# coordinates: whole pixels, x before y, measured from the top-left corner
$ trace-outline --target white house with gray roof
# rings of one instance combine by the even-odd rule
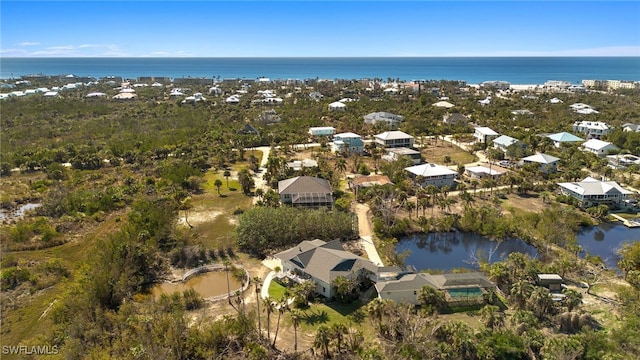
[[[623,188],[616,181],[600,181],[590,177],[586,177],[582,182],[571,182],[557,183],[561,191],[564,195],[569,195],[578,200],[581,206],[586,208],[603,204],[613,208],[618,208],[627,206],[625,200],[629,199],[632,192]]]
[[[373,112],[375,113],[370,113],[364,116],[364,120],[366,124],[370,124],[373,125],[383,123],[393,128],[397,128],[400,122],[404,121],[405,117],[404,116],[391,113],[387,112]]]
[[[493,139],[499,136],[499,134],[490,128],[488,127],[476,127],[475,130],[473,137],[479,142],[483,143],[487,143]]]
[[[584,133],[588,139],[593,138],[599,139],[601,135],[607,135],[612,129],[609,125],[603,122],[593,121],[576,121],[573,125],[573,131],[579,133]]]
[[[462,300],[466,302],[478,302],[480,303],[484,301],[483,294],[490,289],[495,288],[495,284],[488,280],[483,274],[478,272],[470,273],[443,274],[433,275],[426,273],[414,273],[409,273],[401,274],[396,278],[381,280],[377,281],[375,285],[379,298],[392,300],[400,303],[404,303],[416,305],[420,304],[418,297],[422,288],[426,286],[432,287],[442,292],[448,302],[454,302]]]
[[[390,148],[401,147],[412,148],[414,144],[414,137],[401,131],[388,131],[380,134],[375,135],[374,138],[375,143],[385,148]]]
[[[431,185],[438,187],[448,186],[453,188],[455,185],[455,178],[457,177],[458,173],[446,167],[430,163],[424,163],[426,164],[417,165],[405,168],[404,170],[408,172],[410,177],[424,187]]]
[[[336,291],[333,285],[334,280],[341,276],[348,278],[366,277],[375,281],[378,269],[377,265],[370,261],[345,250],[338,239],[328,243],[318,239],[310,241],[303,241],[298,245],[275,255],[282,263],[282,273],[294,282],[311,281],[316,284],[316,293],[320,294],[329,299],[335,296]]]
[[[547,174],[551,173],[555,173],[557,170],[557,165],[560,159],[556,157],[545,154],[540,153],[523,158],[522,161],[524,165],[533,163],[538,164],[538,170],[542,172]]]
[[[611,143],[596,139],[590,139],[582,144],[582,148],[584,151],[593,153],[601,157],[607,156],[610,152],[614,152],[620,149]]]
[[[326,180],[321,178],[306,176],[300,176],[284,180],[278,182],[278,190],[280,201],[284,204],[288,204],[297,207],[312,207],[310,208],[326,207],[331,208],[333,204],[333,191],[330,183]]]

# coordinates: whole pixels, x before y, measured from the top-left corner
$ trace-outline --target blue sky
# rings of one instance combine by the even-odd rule
[[[131,57],[152,56],[226,57],[407,56],[640,56],[640,1],[606,2],[590,1],[493,1],[408,1],[404,2],[362,1],[257,1],[224,2],[220,1],[42,1],[2,1],[0,5],[0,57],[80,57],[111,56]]]

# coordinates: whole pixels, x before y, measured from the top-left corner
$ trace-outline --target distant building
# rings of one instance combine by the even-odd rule
[[[459,113],[454,113],[449,115],[449,114],[445,115],[442,122],[448,125],[459,126],[467,126],[469,121],[469,119],[465,116]]]
[[[452,188],[455,187],[455,180],[458,174],[457,172],[446,167],[430,163],[424,163],[426,164],[417,165],[405,168],[411,178],[421,186],[424,187],[431,185],[438,187],[448,186]]]
[[[555,291],[557,292],[562,291],[563,280],[561,276],[557,274],[536,274],[536,282],[538,286],[546,287],[551,291]]]
[[[364,144],[360,135],[351,132],[347,132],[334,135],[332,148],[333,152],[344,152],[349,153],[360,154],[363,152]]]
[[[396,161],[403,157],[407,157],[412,160],[414,165],[417,165],[421,163],[422,159],[420,151],[405,147],[398,147],[396,148],[391,148],[387,149],[387,154],[383,155],[381,159],[388,161]]]
[[[529,156],[522,159],[523,165],[534,163],[539,164],[538,169],[542,172],[547,174],[551,173],[555,173],[557,170],[557,165],[560,159],[556,157],[549,155],[539,153],[534,155]]]
[[[335,102],[333,102],[328,105],[330,111],[341,111],[346,110],[346,106],[344,103],[337,101]]]
[[[632,192],[623,188],[616,181],[601,181],[588,177],[580,182],[570,182],[558,183],[560,189],[563,194],[571,196],[577,200],[583,208],[587,208],[603,204],[613,208],[622,208],[628,205],[625,201],[629,198]]]
[[[502,135],[492,140],[494,149],[500,150],[506,154],[511,151],[517,148],[522,149],[526,148],[526,144],[517,139],[510,137],[506,135]]]
[[[379,134],[375,135],[374,138],[375,143],[385,148],[402,147],[412,148],[414,144],[414,137],[401,131],[389,131]]]
[[[584,151],[593,153],[601,157],[605,156],[612,152],[620,150],[616,146],[609,142],[603,141],[596,139],[591,139],[582,144],[582,148]]]
[[[622,127],[623,131],[628,132],[640,132],[640,125],[636,124],[626,123],[622,125]]]
[[[483,166],[470,166],[465,168],[465,175],[469,177],[474,179],[478,179],[489,178],[496,179],[503,175],[503,173],[496,170],[492,168],[488,168]]]
[[[364,116],[364,120],[366,124],[370,124],[373,125],[383,123],[393,128],[397,128],[400,122],[404,121],[405,117],[404,116],[391,113],[387,112],[374,112]]]
[[[599,139],[603,135],[607,135],[612,129],[607,124],[603,122],[593,121],[576,121],[573,125],[573,131],[586,134],[588,139],[595,138]]]
[[[511,86],[512,85],[508,82],[504,81],[486,81],[482,83],[481,82],[481,87],[484,88],[491,89],[504,90],[508,90]]]
[[[328,127],[311,127],[308,132],[310,136],[330,136],[335,134],[336,129],[334,127],[330,127],[326,126]]]
[[[297,207],[303,207],[314,208],[325,207],[332,208],[333,202],[333,191],[328,181],[320,178],[307,176],[300,176],[293,178],[279,181],[278,186],[278,190],[280,201],[284,204],[288,204]]]
[[[493,130],[487,127],[476,127],[475,130],[473,137],[479,142],[483,143],[487,143],[493,139],[499,136],[499,134]]]
[[[561,133],[557,133],[546,136],[553,141],[555,147],[561,147],[563,143],[564,144],[566,143],[567,144],[579,142],[583,142],[585,140],[581,138],[567,132],[559,132]]]

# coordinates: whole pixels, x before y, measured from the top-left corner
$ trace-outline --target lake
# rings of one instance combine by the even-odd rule
[[[226,295],[228,291],[226,274],[225,271],[210,271],[208,272],[199,274],[191,277],[186,281],[182,283],[160,283],[153,286],[150,291],[157,300],[162,294],[170,294],[177,291],[181,293],[191,287],[205,298],[215,297],[222,295]],[[229,274],[229,286],[231,295],[242,288],[242,283]]]
[[[457,268],[465,268],[478,269],[477,264],[472,257],[488,259],[490,263],[504,260],[511,252],[521,252],[533,257],[537,256],[537,250],[532,246],[519,239],[510,239],[500,242],[495,241],[481,235],[461,232],[446,233],[416,234],[400,238],[396,246],[396,252],[400,254],[408,249],[410,253],[405,260],[405,264],[415,266],[418,270],[435,269],[448,271]]]
[[[617,252],[625,242],[640,241],[640,228],[628,228],[620,223],[604,223],[597,226],[584,228],[577,234],[578,243],[584,250],[582,253],[583,258],[586,252],[592,255],[597,255],[601,257],[609,268],[617,268],[617,263],[620,258]]]

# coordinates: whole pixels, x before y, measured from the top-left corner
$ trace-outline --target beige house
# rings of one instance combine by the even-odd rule
[[[372,262],[345,250],[338,239],[328,243],[318,239],[310,241],[303,241],[298,245],[275,255],[282,263],[282,275],[295,282],[312,281],[316,286],[316,293],[330,299],[334,297],[336,292],[333,283],[335,279],[341,276],[348,278],[368,278],[375,281],[378,267]]]

